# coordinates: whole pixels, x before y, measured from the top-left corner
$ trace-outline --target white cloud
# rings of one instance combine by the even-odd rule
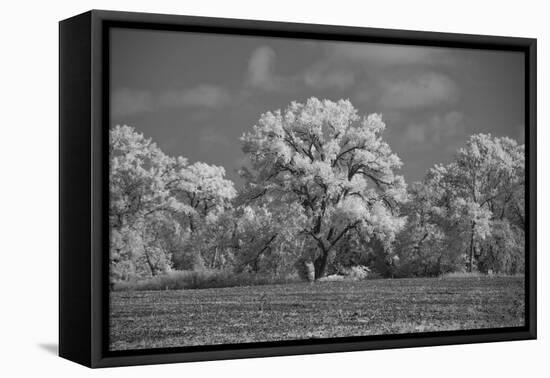
[[[282,89],[283,85],[283,79],[275,75],[273,71],[273,68],[276,55],[274,50],[268,46],[262,46],[254,50],[249,60],[247,76],[247,84],[253,87],[259,88],[268,91],[274,91]]]
[[[293,74],[283,75],[277,73],[275,65],[278,56],[271,46],[263,45],[253,50],[248,63],[245,85],[249,88],[254,88],[269,92],[286,91],[309,88],[319,90],[327,90],[332,89],[342,91],[355,89],[357,100],[365,102],[373,99],[372,91],[375,90],[381,106],[390,109],[413,109],[452,103],[458,98],[457,85],[448,77],[440,73],[430,72],[434,66],[452,61],[451,57],[438,48],[376,44],[332,43],[325,47],[324,55],[314,63]],[[406,71],[411,77],[397,82],[389,73],[394,74],[398,64],[401,76]],[[392,68],[389,72],[386,67]]]
[[[229,103],[230,97],[226,90],[217,86],[203,84],[194,88],[177,91],[170,91],[163,94],[159,97],[159,105],[163,107],[196,107],[217,108]]]
[[[111,107],[111,113],[115,116],[129,116],[153,111],[165,108],[194,107],[214,109],[221,107],[227,104],[230,100],[230,96],[228,92],[221,87],[207,84],[203,84],[196,87],[179,90],[173,90],[156,93],[146,90],[122,88],[114,91],[112,96]]]
[[[407,126],[404,136],[407,141],[411,143],[430,143],[439,144],[446,141],[460,137],[465,134],[465,130],[464,117],[463,113],[456,111],[451,111],[442,115],[434,115],[424,122],[420,123],[414,123]]]
[[[299,85],[304,85],[317,89],[326,89],[331,88],[344,89],[353,84],[355,78],[353,72],[337,68],[333,69],[330,65],[325,62],[311,66],[300,72],[290,75],[280,75],[275,72],[275,67],[276,53],[270,46],[260,46],[253,51],[248,64],[247,76],[245,82],[247,86],[270,92],[283,91],[289,91],[298,88]]]
[[[313,67],[304,73],[304,82],[309,86],[318,89],[337,88],[335,89],[343,90],[353,85],[355,81],[355,76],[352,70],[341,68],[333,68],[326,64],[322,64]]]
[[[333,59],[338,60],[342,60],[366,64],[389,66],[418,64],[427,65],[425,64],[434,65],[449,62],[448,58],[443,56],[441,49],[429,47],[400,45],[380,44],[348,43],[331,44],[327,48],[327,55]]]
[[[154,108],[154,102],[152,94],[148,91],[144,90],[134,90],[126,88],[122,88],[114,92],[111,98],[111,113],[115,116],[127,116],[150,111]]]
[[[397,72],[403,72],[408,71],[410,75],[419,75],[419,72],[429,72],[438,66],[454,64],[454,59],[448,50],[433,47],[338,42],[324,45],[324,55],[316,62],[305,70],[303,74],[303,80],[307,86],[317,89],[328,89],[347,90],[359,84],[358,94],[362,93],[358,98],[372,100],[372,87],[378,86],[382,93],[386,88],[390,91],[385,100],[393,101],[401,107],[412,107],[427,104],[437,97],[442,99],[451,94],[447,92],[456,89],[449,79],[442,75],[434,74],[425,74],[416,78],[417,82],[392,82],[390,78]],[[399,93],[408,89],[423,89],[423,93],[414,101],[405,101]],[[414,88],[422,85],[428,88]],[[369,93],[363,93],[367,87]]]
[[[433,106],[452,103],[458,99],[458,90],[456,85],[451,79],[444,75],[436,73],[424,73],[418,75],[414,78],[396,82],[382,83],[382,95],[380,99],[380,104],[387,108],[400,108],[404,109],[432,107]]]

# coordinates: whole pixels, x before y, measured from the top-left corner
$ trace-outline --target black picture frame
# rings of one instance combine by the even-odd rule
[[[535,339],[537,326],[536,307],[536,39],[334,26],[151,14],[93,10],[62,21],[59,25],[59,136],[60,202],[59,248],[59,356],[90,367],[101,367],[257,357],[458,344]],[[109,30],[113,27],[128,27],[146,29],[190,31],[197,32],[344,41],[387,43],[409,45],[438,46],[523,52],[525,59],[525,80],[526,198],[528,211],[527,224],[525,282],[526,323],[524,327],[358,337],[173,348],[114,352],[107,349],[109,292],[108,279],[108,147],[109,99]]]

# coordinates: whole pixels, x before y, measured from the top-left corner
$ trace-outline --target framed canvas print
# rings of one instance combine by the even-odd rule
[[[60,22],[60,356],[88,366],[97,367],[530,339],[536,336],[536,39],[454,34],[102,11],[92,11]]]

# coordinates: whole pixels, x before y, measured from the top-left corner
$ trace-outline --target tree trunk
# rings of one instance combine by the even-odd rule
[[[145,248],[144,252],[146,259],[146,261],[151,271],[151,274],[153,277],[157,275],[157,273],[156,269],[151,260],[149,254],[148,254],[146,249]]]
[[[326,275],[326,271],[328,264],[329,250],[324,250],[323,248],[321,256],[317,258],[314,262],[315,274],[315,280],[317,280],[325,276]]]
[[[218,247],[216,244],[216,248],[215,246],[214,252],[212,264],[212,268],[216,269],[216,263],[218,259]]]
[[[473,271],[474,259],[474,236],[475,222],[472,222],[472,226],[470,242],[469,253],[469,264],[468,271],[471,273]]]

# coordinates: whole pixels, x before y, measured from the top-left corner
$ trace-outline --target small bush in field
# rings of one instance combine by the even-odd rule
[[[335,274],[324,277],[318,280],[322,282],[328,281],[330,282],[339,281],[361,281],[367,279],[370,275],[370,270],[367,266],[358,265],[348,268],[339,268],[339,274]]]
[[[350,268],[347,273],[347,277],[349,280],[356,281],[366,280],[370,272],[369,268],[365,266],[358,265]]]
[[[346,277],[339,275],[333,274],[335,275],[331,275],[323,277],[318,280],[321,282],[329,282],[340,281],[344,281]]]

